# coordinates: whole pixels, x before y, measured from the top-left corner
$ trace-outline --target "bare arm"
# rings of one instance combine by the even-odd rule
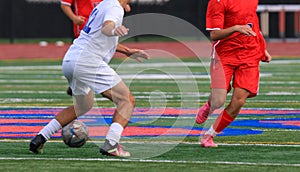
[[[220,40],[224,39],[236,32],[239,32],[247,36],[256,36],[256,34],[252,29],[252,28],[247,25],[237,25],[230,27],[230,28],[218,30],[214,30],[210,32],[210,36],[213,41]],[[261,61],[266,62],[270,62],[272,59],[272,57],[266,49],[265,51],[265,58]]]
[[[210,36],[213,41],[220,40],[224,39],[236,32],[239,32],[246,35],[247,36],[256,36],[256,33],[247,25],[236,25],[225,29],[217,30],[213,30],[210,32]]]
[[[130,56],[129,51],[130,53],[130,48],[126,47],[126,46],[119,43],[117,46],[117,50],[116,51],[123,54],[127,56]]]
[[[115,27],[115,23],[113,21],[107,20],[109,21],[105,21],[101,30],[102,33],[107,36],[117,36],[121,37],[127,35],[129,30],[129,29],[122,25],[117,27]]]
[[[119,43],[117,46],[117,50],[116,51],[126,55],[126,56],[136,60],[139,62],[142,62],[143,59],[150,59],[150,58],[149,54],[142,50],[138,49],[131,49],[127,47],[126,46]]]
[[[84,22],[86,18],[82,16],[77,16],[72,10],[71,6],[63,4],[61,4],[61,8],[62,10],[67,16],[70,20],[77,25],[81,25],[83,22],[84,24]]]
[[[265,58],[261,60],[263,61],[261,62],[267,62],[267,63],[271,62],[272,58],[272,57],[266,49],[265,52]]]

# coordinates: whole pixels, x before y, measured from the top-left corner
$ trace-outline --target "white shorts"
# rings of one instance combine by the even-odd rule
[[[107,63],[102,60],[97,59],[93,58],[89,58],[85,56],[86,57],[72,58],[73,59],[65,58],[63,61],[62,68],[64,76],[66,77],[68,81],[74,95],[87,95],[91,89],[95,94],[102,93],[118,84],[122,80],[119,76]],[[69,52],[69,55],[72,55],[72,53]],[[75,56],[78,54],[73,54]]]

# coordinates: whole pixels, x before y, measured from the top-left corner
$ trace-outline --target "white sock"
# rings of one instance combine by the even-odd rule
[[[207,130],[205,134],[206,134],[210,135],[214,137],[218,134],[217,133],[213,128],[213,127],[212,125],[208,131]]]
[[[62,128],[61,124],[55,119],[53,119],[37,134],[39,134],[43,135],[46,140],[49,140],[52,135]]]
[[[119,143],[121,136],[122,133],[124,128],[118,123],[114,122],[115,123],[112,123],[106,136],[106,138],[110,143],[112,145],[116,145],[114,144]]]

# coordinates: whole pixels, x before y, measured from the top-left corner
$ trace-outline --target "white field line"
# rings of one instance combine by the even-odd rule
[[[62,66],[58,65],[43,65],[39,66],[2,66],[0,67],[0,71],[15,70],[22,70],[20,71],[29,70],[46,70],[44,69],[51,70],[62,70]]]
[[[189,97],[205,97],[209,96],[210,93],[208,92],[145,92],[133,91],[132,94],[135,95],[136,98],[149,98],[151,94],[151,98],[161,98],[161,95],[162,93],[166,95],[168,99],[169,98],[172,98],[180,96]],[[18,90],[14,91],[0,91],[0,94],[64,94],[67,92],[63,91],[35,91],[21,90]],[[259,93],[259,95],[276,96],[285,96],[296,95],[300,95],[300,92],[289,92],[286,91],[282,92],[275,92]],[[233,94],[229,93],[228,96],[230,96]]]
[[[296,85],[300,84],[300,82],[296,81],[288,81],[290,82],[282,81],[260,81],[261,84],[267,84],[278,85],[283,84],[287,85],[291,85],[298,84]]]
[[[287,142],[287,144],[279,144],[261,143],[254,143],[248,142],[250,143],[244,142],[246,143],[218,143],[218,145],[227,146],[250,146],[269,147],[300,147],[300,144],[296,144]],[[139,144],[143,145],[147,144],[160,145],[160,144],[167,145],[175,145],[179,144],[192,145],[199,145],[199,142],[191,142],[175,141],[169,140],[171,141],[146,141],[148,142],[140,141],[122,141],[122,143],[131,144]],[[10,139],[0,139],[0,143],[3,142],[14,142],[21,143],[23,142],[28,143],[32,140],[28,140]],[[46,142],[61,143],[64,141],[60,140],[50,140]],[[105,141],[97,141],[99,140],[93,141],[89,140],[88,142],[97,143],[97,144],[101,144]]]
[[[0,98],[0,104],[3,103],[22,103],[41,102],[56,102],[61,101],[66,99],[39,99],[27,98],[29,99],[23,98]],[[300,101],[296,100],[248,100],[248,102],[252,102],[267,103],[299,103]],[[200,102],[201,99],[199,99],[201,97],[200,95],[198,99],[194,99],[196,98],[191,99],[187,99],[187,97],[186,97],[183,99],[180,98],[182,97],[175,98],[177,99],[171,99],[170,101],[170,97],[165,97],[167,98],[169,102],[196,102]],[[135,96],[136,99],[149,99],[149,97],[147,96]],[[99,101],[108,101],[108,99],[106,98],[97,98],[94,100]],[[157,100],[161,100],[163,102],[166,102],[163,100],[160,99],[162,98],[158,96],[156,102],[160,102]],[[155,99],[153,98],[151,97],[151,99]],[[172,98],[174,98],[173,96]],[[205,101],[204,99],[203,101]],[[39,106],[41,106],[40,104]],[[3,107],[2,105],[1,107]]]
[[[273,76],[273,77],[277,78],[275,77],[289,76],[299,76],[300,74],[300,73],[294,73],[281,71],[279,72],[272,72]]]
[[[27,98],[29,99],[21,98],[0,98],[0,103],[25,103],[38,102],[36,103],[41,102],[57,102],[62,100],[64,99],[39,99]],[[2,105],[1,107],[3,107]]]
[[[127,63],[115,64],[111,64],[110,66],[115,68],[120,67],[126,67],[130,68],[134,67],[135,68],[139,67],[143,68],[148,67],[185,67],[183,66],[196,67],[207,66],[207,67],[211,64],[208,62],[161,62],[159,63]],[[0,67],[0,71],[3,70],[46,70],[44,69],[53,70],[60,70],[62,69],[61,65],[50,65],[46,66],[42,65],[44,66],[4,66]],[[296,64],[300,63],[300,60],[273,60],[270,64],[266,64],[262,63],[261,65],[280,64]]]
[[[28,98],[30,99],[12,98],[0,98],[0,104],[7,103],[28,103],[37,102],[35,103],[44,102],[58,102],[66,99],[36,99]],[[300,101],[296,100],[248,100],[248,102],[261,103],[299,103]],[[182,99],[179,97],[180,98],[170,100],[169,97],[167,100],[170,102],[188,102],[192,103],[199,102],[206,102],[206,100],[199,99],[192,98],[194,99],[186,99],[188,98]],[[33,107],[31,106],[2,106],[1,104],[1,108],[11,108],[20,107],[18,108],[25,107]],[[109,101],[108,99],[104,98],[96,98],[95,101]],[[138,100],[143,99],[147,99],[149,98],[141,97],[143,98],[137,97],[136,98]],[[158,100],[162,98],[157,98],[156,102],[166,102],[163,100],[160,101]],[[46,107],[48,106],[37,105],[39,106],[34,106],[37,107]]]
[[[182,74],[174,75],[152,74],[141,74],[143,75],[128,74],[124,75],[120,74],[120,77],[127,83],[137,82],[142,83],[156,84],[165,83],[169,84],[169,83],[173,84],[180,83],[193,83],[210,84],[210,77],[207,75],[202,75]],[[0,83],[63,83],[67,84],[67,80],[62,77],[63,78],[55,80],[51,79],[51,80],[43,78],[35,79],[24,79],[20,80],[14,79],[13,80],[9,79],[0,79]],[[287,82],[283,81],[260,81],[261,84],[276,85],[299,85],[300,83],[299,81],[291,81]],[[269,75],[263,75],[266,76],[271,76],[271,74]],[[147,81],[150,80],[154,80],[155,78],[155,81]],[[198,80],[200,79],[206,79],[204,80]],[[173,81],[175,80],[173,79],[179,79],[177,80]]]
[[[64,108],[67,106],[46,106],[48,105],[43,106],[39,105],[35,106],[30,105],[26,106],[9,106],[1,105],[0,107],[0,111],[2,109],[16,109],[20,108],[22,109],[26,108],[33,109],[33,108],[46,109],[51,108],[49,109],[56,108]]]
[[[296,100],[249,100],[251,99],[247,100],[247,102],[254,102],[269,103],[296,103],[300,102],[300,101]]]
[[[116,68],[120,67],[123,68],[156,68],[173,67],[208,67],[210,66],[210,62],[168,62],[162,62],[160,63],[130,63],[112,64],[111,67]]]
[[[50,76],[57,75],[62,75],[62,72],[60,71],[37,71],[39,70],[27,71],[10,70],[2,71],[0,69],[1,75],[0,73],[0,78],[4,77],[8,77],[10,76],[6,74],[24,74],[22,75],[27,74],[34,76],[35,75],[41,75],[45,76],[50,75]],[[296,76],[300,75],[300,73],[294,73],[282,71],[278,72],[272,72],[272,76],[276,78],[276,77],[287,76]],[[125,71],[117,71],[117,73],[124,74],[125,74],[125,72],[129,73],[129,72],[133,73],[134,72],[123,70]],[[263,74],[267,74],[267,76],[270,76],[270,74],[262,72],[262,76],[266,76]],[[170,72],[170,74],[177,74],[180,72]],[[199,73],[195,72],[197,73],[192,73],[195,75],[199,75]]]
[[[135,81],[136,80],[131,81],[124,78],[123,78],[125,83],[135,83],[133,82],[143,83],[148,84],[146,83],[153,84],[175,84],[179,83],[180,84],[192,84],[196,83],[201,84],[210,84],[210,80],[194,80],[191,78],[190,78],[187,80],[177,80],[176,82],[172,80],[164,79],[159,80],[160,77],[158,77],[155,81],[151,80],[145,80],[151,78],[146,78]],[[67,82],[65,79],[59,80],[60,79],[56,80],[0,80],[0,83],[41,83],[39,84],[46,83],[65,83],[67,86]],[[283,84],[287,86],[291,85],[292,86],[296,85],[297,87],[300,83],[300,82],[295,81],[287,82],[273,81],[275,82],[270,81],[266,82],[262,81],[259,82],[262,84],[277,85],[281,85]],[[17,87],[18,85],[5,84],[6,86]],[[183,79],[182,76],[179,76],[178,79]],[[24,85],[22,85],[22,87],[27,87]],[[33,87],[31,86],[26,86],[29,87]],[[172,79],[176,79],[178,78],[174,78]],[[204,79],[205,77],[201,78]],[[121,75],[120,75],[121,77],[123,76]]]
[[[299,108],[242,108],[245,110],[300,110]],[[30,105],[28,106],[1,106],[0,109],[3,108],[15,109],[22,108],[37,108],[37,106],[34,106]],[[39,109],[46,109],[61,108],[65,108],[65,106],[38,106]],[[139,106],[141,107],[135,107],[138,108],[149,108],[149,106],[144,106],[146,107]],[[113,107],[95,107],[98,108],[115,108]],[[182,108],[180,107],[166,107],[169,108]],[[199,101],[202,102],[206,102],[206,100],[202,100],[204,101]],[[165,108],[164,106],[163,108]],[[183,109],[185,109],[184,107]],[[190,109],[189,107],[188,109]]]
[[[300,60],[296,59],[290,60],[275,60],[277,59],[273,60],[269,63],[271,64],[263,63],[261,63],[261,65],[265,65],[276,64],[296,64],[300,63]]]
[[[289,95],[300,95],[300,92],[288,92],[284,91],[286,92],[272,92],[264,93],[260,93],[260,95],[271,95],[269,96],[276,95],[286,95],[284,96]]]
[[[210,77],[208,74],[206,75],[187,74],[172,74],[168,75],[164,74],[137,74],[139,75],[133,74],[120,74],[120,77],[123,79],[209,79]],[[176,83],[176,81],[173,81],[173,83]],[[195,83],[197,82],[195,81],[194,81]]]
[[[141,83],[147,83],[151,84],[156,83],[154,84],[165,83],[195,83],[195,82],[197,83],[206,84],[210,84],[210,79],[208,80],[194,80],[190,79],[186,80],[176,80],[176,82],[172,80],[164,79],[162,80],[149,81],[147,80],[139,80],[136,82]],[[278,85],[297,85],[297,87],[300,83],[300,82],[296,81],[292,81],[288,82],[284,81],[260,81],[261,84]],[[132,81],[130,82],[126,80],[123,80],[127,83],[131,83]],[[121,75],[120,75],[121,77],[123,76]]]
[[[133,115],[132,118],[145,119],[158,119],[156,118],[165,119],[176,119],[179,117],[177,116],[166,116],[160,115],[162,116],[155,115],[139,116],[141,115],[135,116],[137,115]],[[251,130],[268,131],[275,131],[286,132],[295,131],[300,132],[300,130],[295,129],[253,129]],[[180,120],[186,119],[187,120],[192,120],[189,122],[193,122],[195,118],[194,116],[180,116]],[[85,116],[89,119],[93,119],[102,118],[99,116],[91,116],[87,115]],[[51,115],[47,115],[49,116],[44,116],[42,117],[46,119],[51,118],[52,120],[53,116]],[[243,117],[239,117],[239,120],[249,120],[249,118]],[[36,116],[32,116],[28,114],[27,116],[26,114],[26,118],[36,118]],[[215,118],[209,118],[208,121],[215,120]],[[254,120],[256,119],[258,120],[261,118],[250,118]],[[0,114],[0,119],[2,118]],[[137,123],[139,123],[138,121]]]
[[[6,76],[8,76],[12,74],[18,75],[22,74],[20,75],[28,74],[28,76],[42,75],[44,76],[51,75],[49,76],[58,75],[62,75],[62,71],[52,71],[48,70],[40,71],[35,70],[29,71],[25,71],[11,70],[1,71],[0,69],[1,75],[0,75],[1,77]]]
[[[22,80],[13,80],[5,79],[7,80],[1,79],[0,78],[0,83],[66,83],[67,85],[67,81],[65,80],[59,80],[61,79],[55,80],[46,80],[48,79],[44,80],[39,79],[35,80],[24,79]]]
[[[180,74],[170,73],[169,75],[165,74],[137,74],[120,74],[120,77],[123,79],[210,79],[210,75],[208,74],[192,74],[194,73],[186,74]],[[264,73],[259,75],[262,77],[272,77],[272,74]],[[176,82],[174,81],[173,81],[174,83]]]
[[[21,90],[17,90],[15,91],[0,91],[0,94],[66,94],[66,91],[35,91]]]
[[[169,79],[173,80],[174,79],[188,79],[191,81],[197,82],[194,80],[190,80],[193,79],[210,79],[210,75],[209,74],[205,74],[187,73],[179,73],[161,74],[126,74],[122,73],[120,74],[119,74],[121,78],[125,80],[128,79],[132,80],[133,79],[147,80],[152,79],[163,79],[161,80]],[[270,77],[274,76],[270,73],[264,73],[260,74],[260,77]],[[177,81],[173,81],[173,83],[179,82],[179,83],[183,81],[179,80],[175,80]]]
[[[140,67],[141,68],[150,67],[154,68],[161,67],[187,67],[185,66],[192,67],[204,67],[202,66],[209,67],[210,63],[211,62],[161,62],[159,63],[129,63],[113,64],[109,65],[114,68],[121,67],[132,68],[136,68]],[[23,70],[21,71],[28,70],[46,70],[44,69],[53,70],[60,70],[62,69],[61,65],[50,65],[46,66],[42,65],[43,66],[2,66],[0,67],[0,71],[3,70],[3,71],[12,70]],[[300,63],[300,60],[274,60],[269,64],[263,64],[262,62],[262,65],[279,64],[296,64]]]
[[[160,63],[130,63],[112,64],[110,65],[111,67],[116,68],[120,67],[125,68],[138,68],[138,67],[142,68],[146,68],[146,67],[150,68],[169,67],[187,67],[185,66],[192,67],[202,67],[204,66],[209,67],[209,62],[203,62],[205,63],[198,62],[200,63],[192,62],[173,62],[165,63],[167,62],[164,62]],[[51,66],[4,66],[0,67],[0,71],[3,70],[3,71],[12,70],[46,70],[44,69],[51,70],[62,70],[62,66],[58,65],[53,65]]]
[[[210,80],[192,80],[195,79],[210,79],[206,76],[199,76],[193,77],[196,75],[189,75],[189,78],[183,78],[183,75],[173,76],[173,78],[168,78],[164,75],[158,75],[154,76],[154,75],[148,77],[148,75],[139,76],[139,78],[132,78],[128,75],[123,78],[122,74],[120,77],[127,83],[137,82],[142,83],[156,84],[165,83],[169,84],[170,83],[176,84],[177,83],[193,83],[210,84]],[[49,80],[47,79],[43,80],[39,79],[35,80],[5,80],[1,79],[0,82],[5,83],[9,82],[10,83],[66,83],[67,85],[67,81],[65,79]],[[296,81],[284,82],[286,81],[271,81],[263,82],[265,81],[260,81],[261,84],[278,85],[283,85],[281,84],[290,85],[299,85],[300,83],[300,82]],[[137,81],[128,81],[125,79],[141,79]],[[186,80],[179,80],[173,81],[173,79],[188,79]],[[151,82],[146,79],[151,79]],[[152,81],[153,79],[157,79],[154,81]]]
[[[300,164],[296,164],[276,163],[262,163],[244,162],[240,162],[220,161],[186,161],[166,160],[155,160],[135,159],[119,159],[113,158],[109,159],[93,158],[28,158],[30,157],[26,158],[6,157],[0,157],[0,160],[13,160],[17,161],[24,160],[41,160],[50,161],[48,160],[55,161],[83,161],[90,162],[94,161],[103,162],[129,162],[148,163],[155,163],[174,164],[210,164],[229,165],[241,165],[260,166],[276,166],[295,167],[300,167]]]

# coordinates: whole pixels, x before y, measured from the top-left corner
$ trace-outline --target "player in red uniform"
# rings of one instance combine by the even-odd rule
[[[200,108],[195,121],[199,124],[203,123],[214,110],[222,107],[225,103],[227,94],[231,89],[231,83],[232,81],[233,92],[232,97],[230,102],[218,117],[210,128],[201,139],[201,146],[206,147],[216,147],[217,145],[213,142],[213,138],[224,129],[233,121],[248,98],[256,96],[258,90],[259,78],[259,65],[260,61],[270,62],[272,58],[267,51],[264,39],[260,31],[259,23],[256,11],[259,0],[210,0],[208,6],[206,17],[206,28],[210,33],[210,38],[214,41],[213,46],[211,69],[211,94],[207,103]]]
[[[75,39],[76,38],[79,36],[80,32],[83,28],[84,27],[91,12],[96,5],[97,5],[104,0],[61,0],[61,8],[63,12],[67,15],[70,20],[72,20],[73,24],[73,30]],[[126,6],[125,10],[128,11],[130,11],[130,6]]]
[[[90,14],[90,13],[94,7],[92,1],[90,0],[61,0],[61,8],[64,13],[72,20],[73,24],[73,29],[75,38],[77,38],[79,36],[80,32],[83,28]]]

